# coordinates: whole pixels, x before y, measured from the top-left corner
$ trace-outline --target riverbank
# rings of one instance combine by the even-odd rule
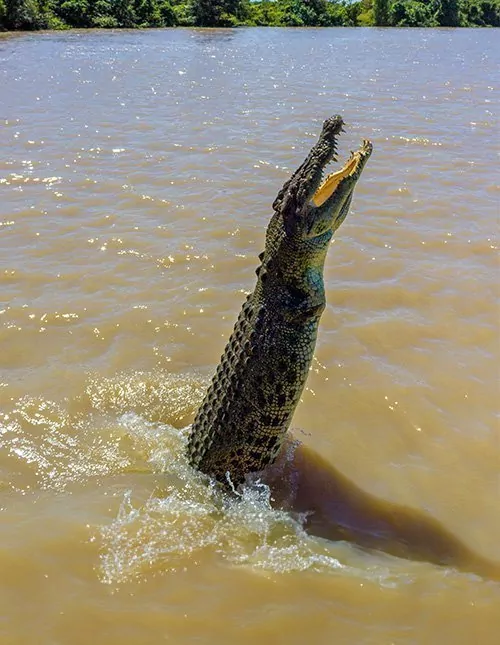
[[[255,26],[292,27],[384,26],[389,27],[500,27],[500,0],[435,0],[428,2],[413,0],[361,0],[350,2],[339,0],[262,0],[253,2],[246,0],[132,0],[0,0],[0,30],[26,30],[87,28],[157,28],[181,26],[188,27],[222,27]]]

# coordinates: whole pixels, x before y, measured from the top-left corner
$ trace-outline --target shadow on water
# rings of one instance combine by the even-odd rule
[[[265,480],[271,488],[276,505],[294,512],[307,514],[305,528],[311,535],[332,540],[345,540],[364,548],[376,550],[402,558],[449,566],[493,580],[500,580],[500,563],[491,561],[474,552],[434,518],[424,512],[378,498],[364,491],[313,451],[301,444],[294,451],[293,456],[280,461],[265,473]]]

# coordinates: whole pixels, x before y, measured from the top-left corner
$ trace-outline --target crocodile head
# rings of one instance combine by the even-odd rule
[[[366,139],[358,150],[352,153],[342,168],[325,176],[325,168],[332,161],[336,161],[336,152],[338,136],[344,131],[342,116],[335,115],[325,121],[319,139],[310,152],[306,159],[279,193],[273,205],[274,210],[282,215],[286,235],[303,238],[312,238],[320,236],[327,232],[332,233],[337,229],[346,217],[351,201],[354,188],[372,151],[372,144]]]

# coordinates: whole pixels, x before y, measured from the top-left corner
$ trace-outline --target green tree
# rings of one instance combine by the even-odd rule
[[[168,0],[160,0],[158,7],[161,16],[163,27],[171,27],[176,25],[177,21],[175,12],[172,6]]]
[[[277,26],[281,25],[281,21],[282,11],[280,10],[279,3],[274,0],[263,0],[260,2],[253,2],[250,6],[250,19],[253,24],[267,26]]]
[[[136,25],[140,27],[158,27],[163,26],[163,20],[156,0],[135,0],[134,5],[136,20]]]
[[[413,27],[452,26],[489,26],[500,27],[500,0],[220,0],[0,0],[0,29],[20,29],[31,30],[45,28],[63,29],[70,27],[155,27],[181,25],[189,25],[224,27],[245,24],[282,26],[385,25]]]
[[[500,0],[478,0],[482,10],[482,15],[483,25],[486,26],[500,27]]]
[[[373,14],[374,24],[377,26],[385,26],[389,25],[389,12],[390,8],[389,4],[389,0],[374,0],[373,9]]]
[[[460,4],[460,24],[463,26],[487,26],[500,27],[500,0],[469,0]]]
[[[390,20],[390,24],[399,27],[426,27],[437,26],[437,22],[435,18],[433,9],[431,5],[422,3],[415,0],[397,0],[391,7]]]
[[[343,26],[355,26],[359,24],[359,17],[362,11],[362,2],[347,2],[345,5],[346,21]]]
[[[0,29],[6,28],[6,18],[7,12],[4,0],[0,0]]]
[[[447,26],[454,27],[459,26],[459,4],[458,0],[440,0],[438,10],[436,14],[436,18],[440,26]]]
[[[192,0],[171,0],[170,4],[171,4],[173,11],[175,15],[175,24],[181,26],[194,26],[194,18],[192,12]]]
[[[356,24],[360,26],[372,26],[375,24],[373,12],[373,0],[360,0],[360,2],[356,3],[359,7],[360,11],[358,15]]]
[[[64,2],[55,4],[54,9],[55,13],[67,24],[74,27],[88,27],[92,25],[92,21],[90,13],[90,7],[87,0],[65,0]]]
[[[283,14],[281,20],[282,24],[286,26],[326,26],[330,25],[330,15],[328,9],[328,2],[325,0],[281,0]]]
[[[102,26],[112,26],[111,19],[115,22],[117,27],[130,28],[137,26],[137,17],[135,12],[135,8],[133,0],[112,0],[112,2],[108,2],[107,0],[98,0],[100,20]]]
[[[45,4],[36,0],[4,0],[5,8],[5,25],[8,29],[19,30],[33,30],[46,28],[49,23],[49,19],[48,10]]]
[[[353,14],[351,13],[354,8],[359,12],[359,7],[361,6],[361,2],[351,2],[349,3],[333,0],[327,3],[328,26],[355,26],[357,22],[357,14],[354,18],[354,23],[353,20]]]
[[[195,26],[216,27],[223,27],[234,26],[246,18],[249,13],[247,0],[192,0],[191,5],[191,11]]]

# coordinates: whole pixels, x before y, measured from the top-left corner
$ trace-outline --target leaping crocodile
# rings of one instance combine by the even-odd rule
[[[323,178],[324,169],[329,162],[336,159],[337,140],[344,126],[341,116],[333,116],[325,121],[319,139],[299,168],[283,186],[273,204],[274,214],[267,228],[264,252],[259,255],[260,265],[256,270],[257,282],[254,290],[246,299],[218,367],[192,425],[188,441],[188,457],[192,466],[226,484],[240,485],[248,473],[262,470],[276,459],[305,384],[315,348],[319,321],[326,304],[323,280],[323,268],[328,248],[334,232],[347,216],[355,186],[372,151],[372,144],[366,140],[358,151],[353,152],[342,169]]]

